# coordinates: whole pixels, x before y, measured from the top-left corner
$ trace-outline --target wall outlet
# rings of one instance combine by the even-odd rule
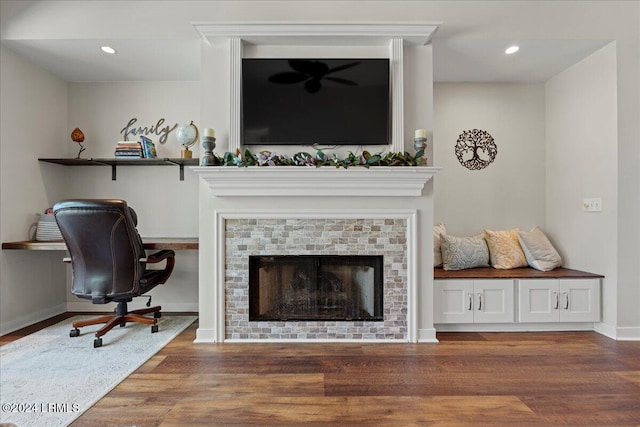
[[[600,198],[586,198],[584,199],[583,200],[583,211],[586,212],[602,212],[602,199]]]

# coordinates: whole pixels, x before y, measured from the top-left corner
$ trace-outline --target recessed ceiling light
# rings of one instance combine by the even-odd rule
[[[514,45],[509,47],[505,50],[505,54],[509,54],[508,55],[516,53],[519,50],[519,46]]]
[[[117,51],[113,48],[109,46],[102,46],[101,49],[104,52],[110,54],[115,54],[116,52]]]

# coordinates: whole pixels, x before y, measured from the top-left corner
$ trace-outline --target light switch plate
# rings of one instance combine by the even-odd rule
[[[600,198],[586,198],[584,199],[583,200],[583,211],[586,212],[602,212],[602,199]]]

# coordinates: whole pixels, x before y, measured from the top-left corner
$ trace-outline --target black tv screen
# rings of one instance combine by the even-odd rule
[[[389,59],[253,59],[247,58],[242,60],[242,142],[246,145],[379,145],[390,143],[390,98]]]

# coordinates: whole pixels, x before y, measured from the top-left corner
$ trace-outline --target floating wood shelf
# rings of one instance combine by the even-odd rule
[[[148,159],[146,158],[88,158],[84,159],[70,158],[38,158],[39,161],[69,166],[111,166],[112,170],[112,180],[116,180],[116,170],[117,166],[179,166],[180,180],[184,181],[184,166],[199,166],[199,159],[167,158]]]
[[[143,244],[145,249],[154,250],[170,249],[177,250],[195,250],[199,249],[199,243],[198,238],[168,238],[161,237],[157,238],[143,238]],[[26,241],[2,242],[2,250],[12,249],[17,250],[67,250],[64,240],[58,241]]]

